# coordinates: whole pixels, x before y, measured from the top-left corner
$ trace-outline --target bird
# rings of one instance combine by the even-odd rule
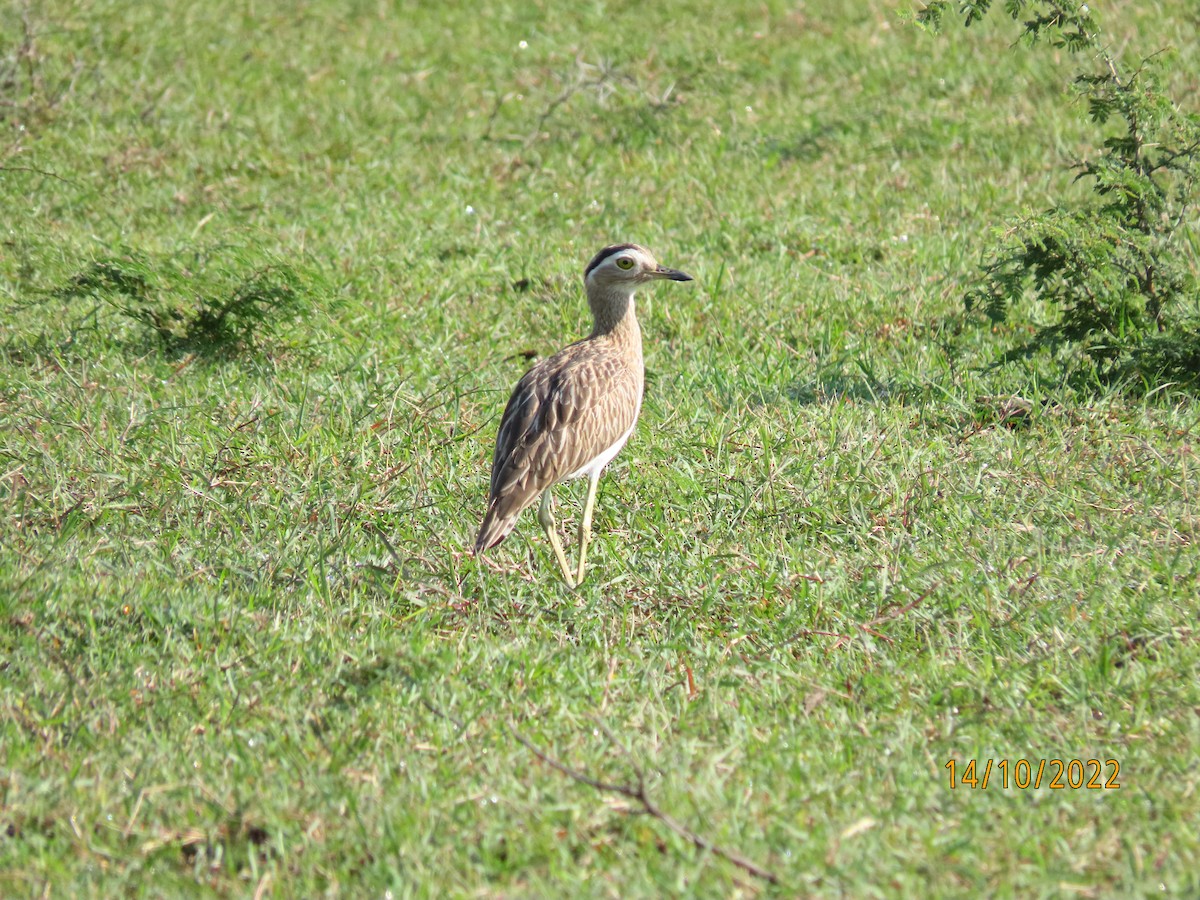
[[[582,584],[597,488],[602,472],[630,438],[641,408],[644,384],[642,341],[635,309],[635,292],[641,287],[660,280],[693,281],[692,275],[660,265],[648,249],[635,243],[620,243],[601,248],[584,268],[584,283],[594,326],[590,334],[537,363],[517,382],[502,416],[494,451],[487,507],[473,547],[477,557],[502,542],[515,528],[519,514],[540,497],[538,520],[553,549],[568,588]],[[569,567],[553,514],[552,488],[558,483],[586,476],[589,481],[578,538],[578,564],[574,571]]]

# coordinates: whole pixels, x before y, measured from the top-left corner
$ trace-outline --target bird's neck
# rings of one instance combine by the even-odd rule
[[[635,313],[634,291],[626,290],[613,290],[609,291],[597,291],[589,295],[589,304],[594,317],[593,338],[606,335],[617,341],[630,341],[640,344],[640,332]]]

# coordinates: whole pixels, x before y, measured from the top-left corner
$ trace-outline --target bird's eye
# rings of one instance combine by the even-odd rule
[[[627,270],[633,268],[634,261],[628,257],[623,257],[616,260],[616,265],[623,270]]]

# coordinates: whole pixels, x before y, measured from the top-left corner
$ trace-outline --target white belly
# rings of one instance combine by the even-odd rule
[[[563,480],[572,480],[587,475],[599,475],[600,471],[616,456],[628,440],[636,425],[636,417],[633,425],[609,447],[579,469],[566,476]]]

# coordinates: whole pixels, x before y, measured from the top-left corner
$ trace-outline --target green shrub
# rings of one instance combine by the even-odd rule
[[[1132,377],[1146,386],[1168,381],[1197,382],[1199,358],[1196,261],[1188,238],[1194,234],[1197,180],[1200,175],[1200,118],[1180,108],[1167,94],[1159,76],[1170,56],[1160,53],[1129,70],[1105,42],[1088,6],[1007,0],[1003,9],[1021,24],[1030,44],[1045,38],[1054,46],[1093,55],[1099,71],[1079,74],[1073,83],[1086,102],[1090,118],[1100,129],[1115,121],[1120,129],[1103,140],[1097,157],[1075,163],[1076,178],[1090,181],[1095,202],[1082,208],[1057,206],[997,228],[995,246],[986,251],[980,275],[964,296],[967,310],[981,309],[994,321],[1004,321],[1015,304],[1038,297],[1058,310],[1057,320],[1039,329],[1030,341],[1007,352],[1005,360],[1028,356],[1042,349],[1066,350],[1069,358],[1086,362],[1101,378]],[[937,1],[918,13],[918,22],[935,29],[940,26],[949,3]],[[957,4],[968,27],[987,13],[991,2]]]

